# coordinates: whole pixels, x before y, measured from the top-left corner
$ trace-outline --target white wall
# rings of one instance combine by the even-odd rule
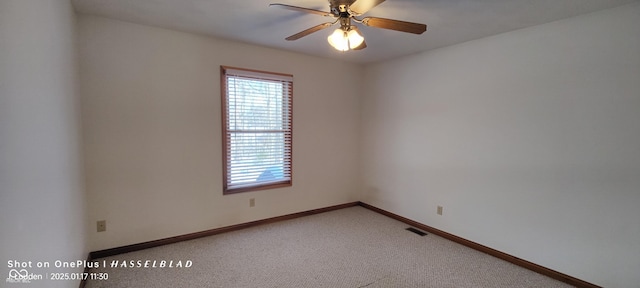
[[[68,261],[85,260],[88,252],[86,241],[84,199],[80,154],[79,101],[77,91],[75,16],[69,1],[1,0],[0,6],[0,280],[2,284],[9,275],[8,260],[38,262]],[[28,287],[77,287],[79,281],[34,281]],[[61,268],[51,268],[47,269],[27,268],[29,273],[42,275],[54,272],[66,272]],[[83,269],[70,269],[76,273]]]
[[[107,232],[91,232],[91,250],[97,250],[163,238],[354,201],[358,200],[359,90],[361,86],[361,66],[200,36],[90,16],[79,16],[79,40],[83,125],[90,222],[107,219]],[[220,65],[224,65],[294,74],[293,120],[293,187],[222,196]],[[256,207],[249,208],[249,198],[256,198]]]
[[[368,203],[490,247],[605,287],[639,287],[640,279],[640,84],[640,3],[630,5],[469,42],[366,67],[363,107],[363,200]],[[444,216],[436,215],[436,205],[444,206]]]

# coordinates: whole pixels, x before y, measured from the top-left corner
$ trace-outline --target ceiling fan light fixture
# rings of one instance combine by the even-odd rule
[[[366,13],[371,9],[386,1],[384,0],[352,0],[348,1],[344,0],[329,0],[330,12],[284,4],[274,3],[269,5],[300,12],[319,15],[327,17],[332,17],[334,21],[320,24],[307,29],[285,38],[288,41],[296,40],[329,27],[339,22],[340,28],[336,30],[328,37],[328,43],[338,51],[361,50],[366,48],[367,44],[363,37],[359,32],[356,26],[351,25],[352,20],[365,26],[386,29],[415,34],[421,34],[425,32],[427,27],[425,24],[375,17],[371,17],[355,18]]]
[[[346,31],[341,28],[334,31],[328,38],[329,44],[337,50],[342,51],[347,51],[356,48],[362,44],[364,40],[363,36],[355,29],[350,29]]]

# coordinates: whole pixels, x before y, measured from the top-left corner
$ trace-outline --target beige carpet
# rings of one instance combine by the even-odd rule
[[[162,261],[192,261],[193,265],[188,268],[99,268],[91,271],[108,273],[110,279],[87,281],[87,288],[104,287],[360,287],[572,287],[563,283],[431,234],[422,237],[406,230],[406,224],[360,207],[354,207],[256,227],[160,247],[99,259],[101,266],[104,259],[108,265],[114,260],[123,261],[156,261],[156,267]]]

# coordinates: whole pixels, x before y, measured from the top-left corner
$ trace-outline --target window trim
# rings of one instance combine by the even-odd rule
[[[289,74],[242,68],[220,65],[221,100],[222,138],[222,153],[223,187],[223,195],[279,188],[292,186],[293,180],[293,88],[293,75]],[[228,168],[227,153],[229,146],[227,124],[228,117],[227,112],[227,71],[233,70],[240,71],[250,77],[254,75],[257,79],[261,75],[268,75],[272,79],[289,79],[290,91],[288,107],[289,109],[290,132],[289,145],[289,155],[290,175],[289,180],[271,183],[253,185],[245,187],[232,188],[228,189],[228,177],[229,173]]]

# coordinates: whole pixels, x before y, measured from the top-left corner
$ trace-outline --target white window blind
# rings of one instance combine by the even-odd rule
[[[222,67],[223,95],[224,156],[224,193],[233,193],[291,185],[292,179],[292,105],[293,77],[288,75],[226,67]]]

